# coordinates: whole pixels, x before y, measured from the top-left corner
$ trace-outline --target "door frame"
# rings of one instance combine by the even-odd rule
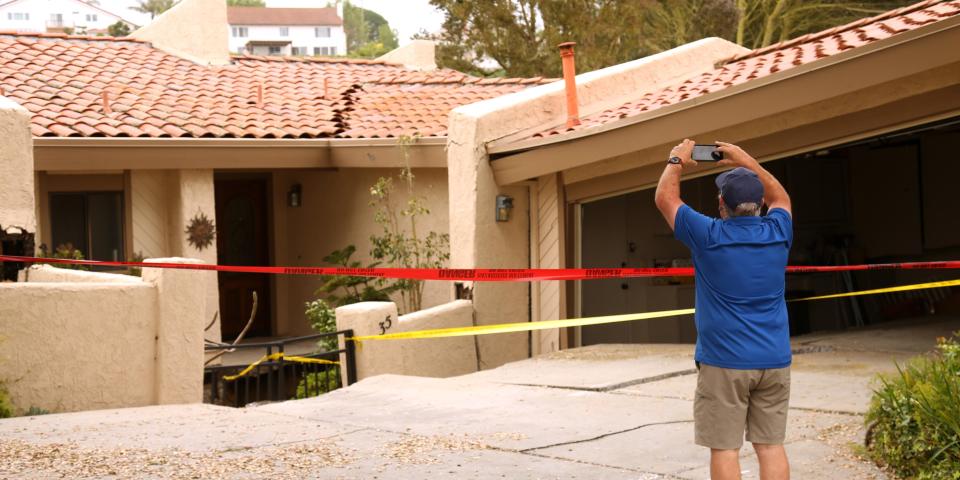
[[[216,192],[217,183],[221,181],[252,180],[258,180],[263,181],[265,187],[264,194],[265,198],[264,209],[266,233],[267,264],[275,265],[275,228],[273,171],[250,171],[214,170],[214,192]],[[270,306],[269,337],[277,336],[278,329],[277,306],[278,306],[277,285],[275,275],[267,275],[267,287],[270,297]],[[218,295],[220,286],[218,279]]]

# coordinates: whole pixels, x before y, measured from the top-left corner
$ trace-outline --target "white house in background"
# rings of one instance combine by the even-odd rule
[[[228,7],[228,22],[230,26],[229,48],[231,52],[242,54],[261,55],[330,56],[346,54],[346,39],[342,18],[342,6],[338,3],[338,7],[317,8]]]
[[[12,0],[0,3],[0,30],[9,30],[21,32],[35,32],[39,33],[72,31],[72,33],[94,35],[108,33],[108,26],[119,21],[126,23],[133,30],[137,29],[137,25],[96,5],[80,0]]]

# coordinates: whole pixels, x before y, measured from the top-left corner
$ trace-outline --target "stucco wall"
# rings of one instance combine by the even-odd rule
[[[4,97],[0,97],[0,139],[0,176],[3,180],[0,190],[0,227],[7,229],[11,227],[19,227],[31,233],[37,233],[32,142],[29,127],[30,113],[18,104]]]
[[[202,396],[203,319],[202,314],[203,284],[188,271],[144,269],[144,279],[111,274],[58,270],[51,267],[38,267],[31,281],[0,284],[0,376],[6,383],[16,408],[21,412],[33,406],[57,412],[150,405],[160,403],[180,403],[199,402]],[[189,261],[184,259],[164,259],[173,262]]]
[[[0,330],[3,338],[0,344],[0,371],[17,409],[22,411],[34,406],[57,412],[148,405],[152,404],[155,396],[154,383],[156,372],[154,361],[157,318],[157,297],[155,288],[148,284],[108,283],[0,283]]]
[[[382,228],[374,222],[374,208],[370,206],[370,188],[379,177],[393,176],[399,201],[406,201],[405,188],[396,183],[399,169],[343,169],[287,172],[279,171],[273,174],[274,263],[280,265],[315,266],[323,265],[323,256],[352,244],[358,248],[353,258],[366,265],[373,260],[370,255],[370,235],[382,233]],[[322,283],[316,276],[275,276],[274,280],[276,293],[277,335],[299,335],[313,333],[303,315],[304,303],[315,298],[314,293]],[[417,228],[422,238],[429,230],[447,234],[449,221],[447,178],[444,169],[415,169],[414,174],[417,193],[425,197],[425,202],[432,213],[419,217]],[[424,293],[424,308],[448,302],[451,298],[451,285],[447,282],[427,282]],[[287,192],[296,183],[302,184],[303,205],[297,208],[287,206]]]
[[[169,256],[193,258],[211,264],[217,263],[217,252],[216,241],[201,249],[187,241],[186,228],[196,216],[203,214],[216,225],[215,193],[213,171],[208,169],[190,170],[130,170],[129,195],[130,228],[125,229],[133,236],[128,242],[131,246],[130,257],[139,254],[146,258],[155,258]],[[208,322],[220,311],[217,272],[194,272],[193,276],[203,280],[205,295],[203,313]],[[209,340],[220,341],[219,317],[208,334]]]
[[[417,376],[446,377],[475,372],[477,368],[476,344],[474,337],[454,337],[450,338],[389,340],[382,341],[372,340],[363,342],[356,350],[357,380],[381,374],[397,374]],[[471,326],[473,322],[473,307],[470,301],[459,300],[407,315],[397,317],[396,305],[391,302],[364,302],[337,308],[336,313],[338,330],[352,329],[355,336],[377,335],[381,333],[380,323],[390,319],[386,333],[406,332],[426,329]],[[346,383],[345,371],[343,381]]]
[[[26,282],[47,283],[68,282],[91,283],[119,283],[142,284],[141,278],[128,275],[98,272],[93,272],[60,268],[55,267],[51,265],[42,264],[32,266],[19,272],[19,282]]]

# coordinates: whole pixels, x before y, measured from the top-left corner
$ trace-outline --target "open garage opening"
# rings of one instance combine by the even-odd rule
[[[789,260],[790,265],[831,265],[960,259],[960,222],[956,221],[960,200],[956,182],[960,175],[960,118],[764,163],[765,167],[780,179],[792,197],[794,217],[794,241]],[[650,188],[584,203],[580,207],[580,262],[583,267],[639,267],[690,266],[690,253],[673,235],[654,205],[654,188]],[[960,314],[960,289],[948,288],[789,304],[792,335],[846,329],[911,318]],[[693,277],[584,281],[580,287],[580,313],[583,317],[692,307],[694,303]],[[844,292],[956,278],[957,273],[949,270],[888,270],[844,273],[808,273],[787,275],[787,298]],[[618,324],[583,327],[580,333],[581,345],[604,343],[683,343],[696,341],[692,315]],[[682,197],[687,204],[706,215],[719,217],[714,175],[682,181]]]

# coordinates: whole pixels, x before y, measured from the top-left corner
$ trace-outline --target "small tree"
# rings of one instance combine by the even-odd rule
[[[414,184],[415,177],[409,163],[409,145],[415,142],[417,137],[403,136],[398,142],[405,165],[397,177],[406,188],[407,197],[405,201],[397,202],[394,182],[392,178],[380,177],[370,191],[372,198],[370,205],[375,208],[375,222],[382,227],[382,233],[370,237],[373,248],[371,253],[374,258],[390,266],[400,268],[443,268],[449,259],[449,235],[432,231],[423,236],[418,229],[417,221],[419,217],[431,214],[425,202],[425,197],[417,195]],[[402,279],[395,282],[401,295],[402,308],[405,313],[421,310],[424,285],[424,280]]]
[[[130,26],[123,22],[118,20],[118,21],[108,26],[108,32],[111,36],[116,37],[124,37],[130,34],[131,32]]]
[[[265,7],[266,5],[263,0],[227,0],[227,6],[252,7]]]

